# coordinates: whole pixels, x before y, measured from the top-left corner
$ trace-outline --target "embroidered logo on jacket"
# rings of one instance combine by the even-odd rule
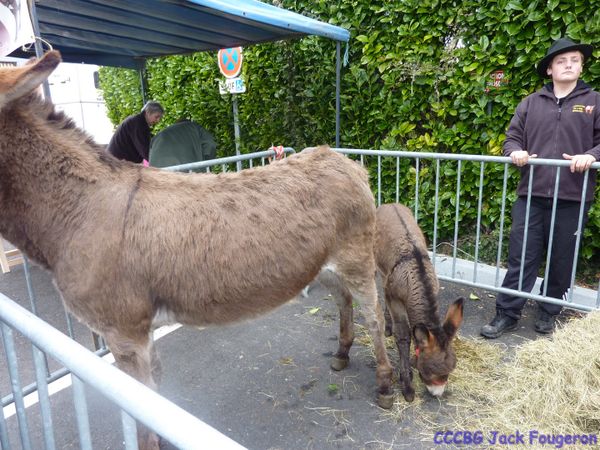
[[[582,105],[578,104],[573,106],[572,111],[572,112],[577,113],[581,113],[592,114],[595,107],[595,105]]]

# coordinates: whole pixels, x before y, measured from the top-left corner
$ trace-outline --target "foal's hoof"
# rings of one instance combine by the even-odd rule
[[[378,406],[384,409],[391,409],[393,405],[394,399],[394,398],[393,394],[378,394]]]
[[[333,370],[338,371],[340,371],[344,369],[348,366],[349,358],[343,358],[335,356],[334,357],[330,366]]]
[[[415,393],[414,389],[410,388],[409,389],[403,390],[403,396],[406,401],[410,403],[414,401],[415,397]]]

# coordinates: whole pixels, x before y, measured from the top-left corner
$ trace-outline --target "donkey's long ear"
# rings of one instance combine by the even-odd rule
[[[50,51],[37,61],[18,68],[10,68],[0,70],[0,110],[4,108],[6,104],[13,100],[17,99],[28,94],[40,85],[58,65],[61,61],[61,57],[59,51]]]
[[[419,323],[413,327],[413,336],[415,340],[415,346],[424,351],[429,351],[433,350],[437,347],[439,347],[438,341],[433,333],[423,324]]]
[[[463,319],[464,298],[462,296],[458,299],[449,306],[444,322],[443,327],[449,341],[453,338],[461,324]]]

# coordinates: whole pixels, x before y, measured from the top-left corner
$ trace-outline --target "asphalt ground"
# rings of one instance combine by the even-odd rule
[[[159,393],[249,449],[326,449],[451,448],[433,443],[433,432],[423,428],[420,421],[415,420],[416,409],[409,409],[400,418],[376,406],[375,362],[370,349],[355,342],[350,354],[350,364],[344,371],[334,372],[328,365],[337,346],[337,308],[325,289],[316,283],[306,299],[300,296],[271,313],[252,320],[227,326],[202,329],[182,327],[158,340],[157,347],[163,364],[163,378]],[[440,309],[444,315],[449,304],[460,296],[465,296],[464,322],[459,332],[460,336],[479,338],[479,329],[493,317],[495,309],[493,294],[442,282]],[[123,449],[119,410],[89,387],[86,391],[93,445],[98,449]],[[79,448],[71,387],[51,396],[55,434],[58,449]],[[39,316],[64,332],[66,328],[65,315],[49,274],[34,266],[31,271]],[[0,291],[27,308],[29,304],[22,266],[16,266],[9,274],[0,275]],[[540,338],[533,330],[534,306],[527,304],[518,328],[496,340],[511,347],[526,340]],[[452,394],[450,389],[438,400],[421,389],[416,395],[424,399],[420,406],[438,423],[445,424],[446,416],[444,405]],[[17,333],[16,338],[22,386],[34,381],[31,359],[31,345]],[[28,408],[29,426],[34,449],[43,448],[38,404]],[[10,391],[3,346],[0,346],[0,395],[6,396]],[[94,346],[86,326],[74,322],[75,338],[89,348]],[[16,417],[6,419],[13,448],[20,449]],[[397,359],[396,350],[389,350],[393,365]],[[162,449],[174,449],[169,443],[162,441]],[[396,388],[396,403],[404,401]],[[360,325],[363,318],[357,313],[354,320]],[[51,369],[60,366],[50,361]]]

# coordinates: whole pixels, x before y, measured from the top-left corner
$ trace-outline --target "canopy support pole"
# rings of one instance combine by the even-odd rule
[[[138,72],[140,80],[140,85],[142,100],[142,104],[145,105],[147,101],[147,86],[146,69],[146,63],[145,58],[138,70]]]
[[[37,59],[41,58],[44,54],[41,40],[40,41],[41,36],[39,28],[39,23],[35,3],[35,1],[28,2],[30,9],[30,14],[34,35],[34,46]],[[44,96],[45,100],[51,101],[51,97],[48,79],[45,79],[42,84]]]
[[[341,42],[336,40],[336,113],[335,144],[336,148],[340,148],[340,96],[341,74]]]

